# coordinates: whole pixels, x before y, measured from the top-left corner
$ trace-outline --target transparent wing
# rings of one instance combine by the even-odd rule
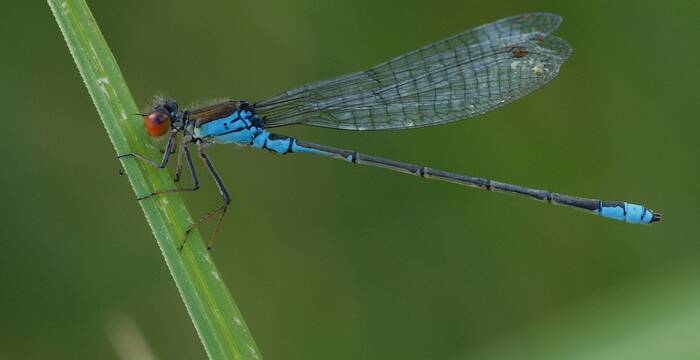
[[[308,84],[282,93],[269,99],[256,103],[256,109],[265,119],[265,127],[272,127],[299,123],[317,126],[353,130],[401,129],[441,124],[478,115],[520,98],[545,84],[558,74],[560,66],[571,53],[571,48],[566,41],[551,34],[563,20],[558,15],[545,13],[529,13],[504,19],[472,29],[405,54],[366,70]]]

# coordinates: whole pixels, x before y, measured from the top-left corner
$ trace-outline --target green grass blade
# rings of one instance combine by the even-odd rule
[[[261,359],[259,351],[240,313],[201,240],[200,235],[195,231],[190,234],[183,252],[179,252],[178,247],[185,239],[184,231],[192,221],[179,194],[170,194],[163,196],[158,196],[139,202],[149,223],[190,316],[209,357],[213,359]],[[84,0],[50,0],[48,1],[82,77],[118,155],[136,151],[152,158],[159,158],[158,149],[146,135],[139,117],[133,116],[138,110],[119,68],[88,7]],[[147,194],[156,189],[168,189],[176,187],[167,171],[148,166],[131,158],[123,158],[122,164],[137,196]]]

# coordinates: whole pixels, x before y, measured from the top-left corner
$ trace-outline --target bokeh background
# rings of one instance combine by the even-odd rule
[[[643,203],[664,213],[663,223],[649,227],[624,224],[549,205],[311,156],[274,156],[267,152],[233,147],[212,147],[210,152],[231,191],[235,202],[212,253],[265,359],[700,359],[700,272],[698,103],[700,44],[698,1],[387,1],[118,1],[96,0],[89,3],[136,98],[144,105],[154,93],[169,94],[183,103],[226,96],[258,100],[303,83],[369,67],[401,53],[483,23],[530,10],[560,13],[566,20],[557,33],[571,43],[575,51],[554,82],[516,103],[475,119],[411,131],[355,133],[295,126],[284,131],[304,139],[449,170],[579,195]],[[126,178],[117,176],[119,163],[47,5],[39,0],[7,4],[0,24],[2,124],[0,192],[0,358],[104,359],[148,355],[163,359],[200,359],[206,357]],[[183,195],[195,217],[219,201],[213,184],[206,179],[201,193]]]

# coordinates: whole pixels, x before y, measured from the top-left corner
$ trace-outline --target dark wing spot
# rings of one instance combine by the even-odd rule
[[[520,46],[516,46],[510,49],[513,57],[516,58],[521,58],[525,56],[529,53],[525,47]]]

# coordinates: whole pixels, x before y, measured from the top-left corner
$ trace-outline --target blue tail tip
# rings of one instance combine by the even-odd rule
[[[630,223],[645,224],[649,224],[661,221],[662,215],[651,210],[641,205],[624,202],[607,202],[601,201],[598,211],[595,211],[601,216]]]

